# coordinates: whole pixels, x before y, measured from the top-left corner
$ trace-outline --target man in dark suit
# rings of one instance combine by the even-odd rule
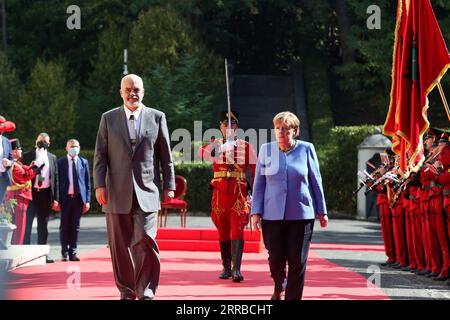
[[[76,139],[69,139],[66,145],[67,156],[62,157],[58,161],[59,191],[59,201],[61,212],[60,230],[61,252],[63,261],[81,261],[77,255],[77,245],[81,216],[89,210],[90,206],[91,185],[90,180],[89,165],[87,159],[79,157],[80,145]]]
[[[142,104],[144,91],[142,79],[135,75],[127,75],[122,79],[120,92],[124,105],[102,114],[96,141],[94,161],[94,185],[97,201],[101,204],[106,215],[109,244],[116,284],[121,294],[121,299],[153,299],[159,280],[160,270],[159,251],[155,240],[157,228],[157,212],[160,208],[160,199],[158,187],[158,170],[161,163],[164,182],[164,200],[172,199],[175,188],[174,170],[171,153],[169,135],[164,113],[147,107]]]
[[[32,182],[32,201],[30,201],[27,211],[27,222],[24,240],[24,244],[30,244],[30,240],[33,222],[36,215],[37,221],[38,244],[47,244],[48,235],[48,231],[47,227],[51,209],[57,210],[59,206],[58,200],[59,196],[59,184],[57,164],[57,160],[56,156],[48,151],[50,144],[50,136],[46,133],[40,133],[37,138],[36,143],[36,150],[25,153],[23,157],[23,163],[29,165],[34,161],[42,163],[41,173],[35,177]],[[47,257],[47,263],[55,262]]]
[[[11,145],[8,139],[2,135],[5,132],[10,132],[15,130],[15,125],[12,121],[7,121],[4,117],[0,116],[0,204],[2,203],[8,186],[11,184],[11,170],[9,170],[12,166],[14,162],[13,161]]]

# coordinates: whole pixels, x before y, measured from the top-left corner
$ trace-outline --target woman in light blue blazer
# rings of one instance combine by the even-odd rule
[[[302,298],[305,277],[306,265],[313,230],[315,217],[319,218],[321,227],[326,228],[328,221],[327,212],[319,166],[314,146],[310,143],[294,139],[299,135],[300,120],[291,112],[281,112],[275,116],[273,120],[276,138],[276,142],[268,143],[261,146],[257,164],[254,183],[252,207],[252,223],[255,229],[262,229],[264,243],[269,253],[269,265],[274,284],[273,300],[279,300],[285,288],[285,300],[297,300]],[[283,289],[283,283],[287,277],[287,283]],[[288,273],[286,278],[286,262],[288,266]]]

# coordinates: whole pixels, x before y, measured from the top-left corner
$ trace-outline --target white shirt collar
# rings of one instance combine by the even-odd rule
[[[72,157],[69,155],[67,155],[67,157],[70,163],[71,159],[72,160]],[[73,159],[74,160],[76,161],[78,156],[75,156]]]
[[[134,115],[135,120],[138,120],[143,108],[142,107],[142,103],[134,112],[130,111],[125,105],[124,108],[126,115],[128,121],[130,117],[132,115]]]

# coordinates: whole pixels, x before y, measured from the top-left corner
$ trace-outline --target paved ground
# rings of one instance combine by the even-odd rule
[[[384,253],[375,251],[345,250],[314,250],[318,255],[344,267],[348,268],[363,275],[372,282],[378,282],[382,289],[393,299],[450,299],[450,287],[442,283],[438,283],[432,280],[409,273],[388,268],[380,267],[380,263],[386,260]],[[317,223],[314,234],[313,243],[358,244],[382,245],[381,234],[379,223],[346,219],[330,219],[329,227],[323,231]],[[87,216],[82,219],[79,243],[79,252],[84,253],[105,246],[107,241],[105,216]],[[51,247],[50,256],[55,259],[60,259],[59,234],[59,218],[49,221],[49,243]],[[209,217],[188,215],[187,227],[214,227]],[[179,216],[169,216],[167,226],[180,226]],[[32,243],[36,241],[36,226],[33,227]]]

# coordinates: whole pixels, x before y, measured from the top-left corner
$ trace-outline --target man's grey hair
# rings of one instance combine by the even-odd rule
[[[80,145],[79,141],[76,139],[72,138],[70,139],[66,142],[66,146],[67,146],[71,143],[73,142],[78,144],[79,145]]]

